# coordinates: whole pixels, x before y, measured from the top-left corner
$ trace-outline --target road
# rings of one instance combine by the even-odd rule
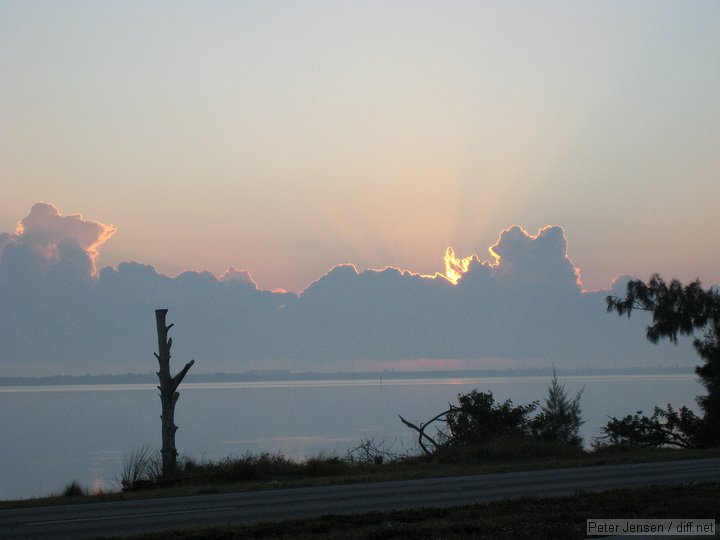
[[[539,497],[568,495],[583,491],[598,491],[655,484],[672,484],[705,481],[720,481],[720,458],[602,466],[455,477],[260,491],[167,498],[0,510],[0,539],[70,539],[103,536],[124,536],[145,532],[188,527],[235,524],[316,516],[327,514],[343,514],[420,507],[446,507],[522,497]]]

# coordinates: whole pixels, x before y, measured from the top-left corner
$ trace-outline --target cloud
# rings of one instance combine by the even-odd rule
[[[94,262],[97,257],[99,247],[115,234],[116,230],[114,226],[84,219],[80,214],[62,215],[56,207],[50,204],[39,202],[33,205],[29,214],[19,222],[14,234],[6,233],[0,236],[0,258],[9,245],[27,246],[50,262],[57,262],[65,255],[77,255],[67,247],[69,243],[74,243],[87,254],[91,262],[91,272],[95,271]]]
[[[238,270],[234,267],[230,266],[220,277],[220,281],[225,284],[248,288],[250,289],[257,290],[257,285],[254,281],[249,271],[245,270]]]
[[[511,287],[526,293],[528,289],[541,287],[546,290],[550,286],[557,294],[578,293],[582,290],[581,272],[573,263],[567,253],[567,243],[564,231],[559,225],[541,228],[535,236],[516,225],[502,231],[497,242],[489,248],[490,260],[481,260],[477,254],[472,254],[464,258],[457,257],[452,247],[448,247],[444,256],[445,268],[445,277],[454,284],[470,282],[476,284],[480,281],[493,281],[495,286]]]
[[[483,259],[475,253],[460,259],[450,247],[444,252],[445,275],[425,276],[394,267],[360,271],[350,263],[337,265],[298,294],[258,289],[249,271],[230,268],[218,278],[209,272],[185,272],[173,278],[160,274],[151,266],[130,261],[95,272],[94,256],[116,228],[73,215],[64,216],[53,206],[39,202],[13,233],[0,234],[0,374],[109,373],[152,370],[156,339],[153,310],[165,306],[175,327],[174,356],[183,359],[195,358],[204,371],[240,371],[248,369],[342,370],[367,366],[423,366],[459,362],[468,367],[498,366],[619,367],[623,366],[696,364],[692,347],[654,347],[645,340],[643,314],[628,320],[606,314],[604,298],[608,291],[582,292],[580,271],[569,258],[565,233],[560,226],[543,227],[534,236],[516,225],[502,231]],[[619,290],[626,281],[613,284]]]
[[[558,288],[580,292],[582,285],[580,271],[572,262],[567,254],[567,243],[563,229],[559,226],[549,226],[541,229],[533,236],[518,226],[514,226],[501,232],[499,239],[488,251],[497,259],[493,274],[496,279],[506,281],[513,285],[532,286],[541,284],[545,287],[551,285]]]
[[[17,238],[17,234],[1,233],[0,236],[0,258],[2,255],[2,253],[5,247],[10,244],[16,242]]]

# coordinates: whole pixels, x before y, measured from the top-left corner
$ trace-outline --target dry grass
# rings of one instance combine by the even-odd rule
[[[470,452],[452,459],[448,455],[431,458],[417,457],[411,459],[379,460],[352,460],[336,457],[316,457],[303,462],[293,461],[279,455],[265,454],[228,457],[221,460],[200,462],[188,459],[181,460],[181,472],[172,482],[161,484],[139,482],[143,489],[118,492],[107,492],[91,495],[81,488],[82,496],[65,497],[61,494],[46,498],[11,501],[0,501],[0,508],[61,504],[155,497],[191,495],[209,493],[377,481],[383,481],[515,471],[642,462],[711,457],[720,457],[720,449],[689,450],[606,448],[583,453],[575,452],[534,457],[521,454],[510,459],[499,454],[499,447],[474,453]]]

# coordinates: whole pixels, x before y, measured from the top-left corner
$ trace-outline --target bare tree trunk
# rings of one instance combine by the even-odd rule
[[[162,423],[162,448],[161,452],[162,462],[162,477],[169,477],[177,470],[177,452],[175,444],[175,434],[178,428],[174,423],[174,411],[179,395],[177,388],[194,363],[193,359],[173,378],[170,373],[170,365],[172,338],[168,338],[167,334],[174,324],[166,325],[165,320],[168,309],[157,309],[155,312],[157,328],[159,353],[154,353],[159,363],[159,370],[157,374],[160,382],[159,386],[162,409],[161,419]]]

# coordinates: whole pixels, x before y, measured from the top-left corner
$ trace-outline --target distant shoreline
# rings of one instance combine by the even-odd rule
[[[552,377],[552,368],[533,369],[483,370],[452,370],[400,371],[396,370],[336,372],[316,372],[312,371],[296,372],[281,370],[262,370],[233,373],[188,373],[185,383],[238,382],[334,380],[403,379],[507,377]],[[60,375],[33,377],[0,377],[0,386],[100,385],[105,384],[153,384],[158,381],[155,373],[142,373],[90,375]],[[657,367],[557,369],[557,376],[612,375],[681,374],[694,374],[694,367]]]

